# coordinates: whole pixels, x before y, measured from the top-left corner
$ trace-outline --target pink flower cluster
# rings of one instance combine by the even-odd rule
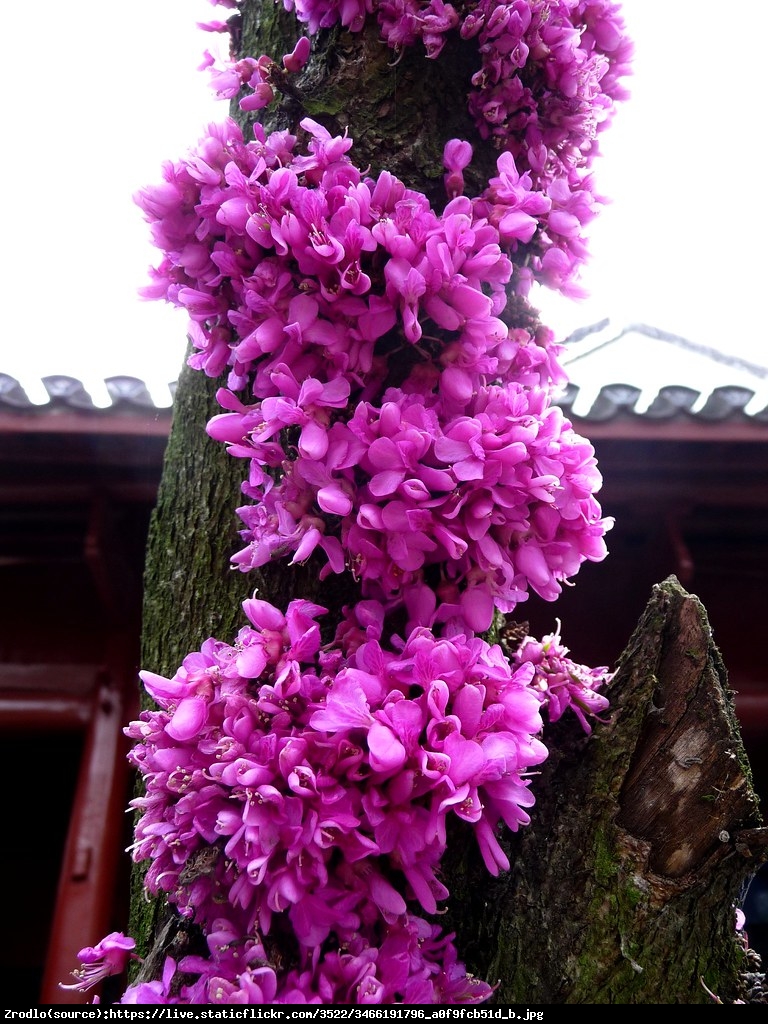
[[[360,604],[335,645],[321,650],[316,616],[325,610],[303,601],[293,601],[285,614],[254,598],[243,605],[250,622],[231,647],[211,640],[186,660],[174,681],[141,672],[146,689],[165,712],[149,712],[128,731],[138,743],[130,757],[147,779],[147,794],[135,802],[145,812],[136,830],[136,857],[153,857],[146,884],[173,892],[179,873],[201,841],[224,837],[224,852],[234,879],[227,897],[247,914],[247,927],[269,928],[273,913],[289,908],[298,939],[311,946],[324,941],[331,918],[318,911],[307,916],[308,897],[332,892],[321,901],[333,905],[340,873],[385,913],[406,909],[370,862],[386,854],[426,913],[436,912],[436,899],[447,895],[435,874],[445,843],[445,817],[450,811],[472,822],[489,871],[509,866],[493,835],[501,819],[514,829],[529,819],[522,809],[533,801],[520,773],[545,758],[546,750],[534,736],[541,730],[540,693],[529,687],[535,669],[527,662],[513,673],[501,651],[476,637],[436,638],[430,630],[416,629],[399,649],[382,647],[383,609],[373,601]],[[331,879],[327,862],[340,853],[343,864]],[[167,816],[170,792],[173,796],[173,828]],[[354,639],[364,626],[365,642]]]
[[[326,610],[303,600],[292,601],[285,612],[253,598],[242,605],[249,621],[231,645],[211,639],[186,659],[172,679],[142,671],[144,685],[161,710],[145,711],[125,731],[136,742],[129,758],[144,779],[144,794],[131,803],[141,814],[135,829],[134,858],[151,860],[144,883],[151,894],[166,893],[179,911],[202,927],[211,955],[166,961],[163,978],[127,988],[123,1003],[470,1003],[485,1000],[493,990],[466,972],[448,935],[418,914],[435,914],[449,893],[439,876],[449,814],[469,823],[487,868],[494,875],[510,866],[497,836],[502,823],[513,831],[529,822],[530,770],[548,754],[539,737],[543,712],[555,721],[570,704],[582,720],[608,704],[596,691],[608,677],[570,662],[556,634],[540,644],[528,637],[510,663],[499,647],[472,636],[438,639],[424,627],[384,645],[385,608],[370,600],[346,611],[332,644],[322,646],[318,619]],[[122,971],[133,954],[134,941],[117,932],[79,954],[83,964],[70,988],[87,989],[110,974]],[[294,967],[279,969],[286,956]]]
[[[584,560],[601,560],[606,552],[603,536],[609,526],[594,496],[601,484],[592,449],[551,404],[554,387],[564,379],[549,332],[510,329],[503,319],[512,264],[507,252],[532,235],[541,202],[515,173],[511,155],[501,159],[491,223],[466,196],[457,196],[438,217],[424,198],[385,172],[375,180],[364,178],[347,156],[351,140],[334,137],[307,119],[308,153],[296,153],[295,139],[280,133],[245,144],[235,124],[212,130],[193,156],[166,168],[165,185],[143,191],[138,200],[153,223],[154,240],[167,253],[150,292],[187,309],[197,353],[190,362],[214,377],[228,365],[230,388],[248,387],[257,400],[252,406],[222,388],[218,402],[229,411],[211,421],[209,433],[251,464],[244,492],[256,502],[240,509],[247,546],[234,560],[244,571],[283,555],[298,563],[322,551],[325,573],[350,570],[362,581],[364,596],[396,602],[436,567],[431,583],[442,602],[441,614],[451,629],[481,631],[490,626],[494,606],[508,613],[527,596],[529,587],[551,601]],[[398,363],[399,386],[386,387]],[[422,617],[410,625],[433,625]]]
[[[249,464],[241,516],[245,546],[233,561],[243,572],[278,558],[315,562],[321,578],[348,571],[358,583],[362,599],[342,613],[332,643],[321,643],[319,605],[295,599],[284,612],[255,597],[242,605],[249,621],[231,644],[210,638],[168,679],[145,670],[141,680],[156,704],[125,730],[135,743],[129,759],[144,780],[132,856],[150,862],[144,884],[199,927],[209,953],[166,959],[162,977],[128,987],[123,1003],[472,1003],[488,999],[493,988],[467,973],[449,936],[430,920],[450,894],[441,873],[450,815],[465,821],[491,874],[510,868],[501,834],[529,823],[532,772],[546,758],[541,716],[555,721],[570,707],[585,730],[606,707],[607,670],[575,665],[556,632],[540,642],[529,636],[509,655],[479,636],[534,591],[552,601],[585,559],[602,560],[608,527],[595,497],[601,483],[593,451],[552,402],[565,379],[551,332],[539,325],[525,299],[533,276],[568,292],[585,253],[582,231],[597,206],[587,171],[598,132],[609,120],[629,52],[616,7],[605,0],[482,0],[470,9],[434,0],[283,0],[313,32],[339,23],[355,31],[374,13],[387,42],[397,50],[420,39],[435,58],[451,29],[477,39],[482,62],[469,101],[481,133],[499,146],[498,172],[476,199],[462,194],[472,146],[456,138],[445,146],[447,207],[441,211],[387,172],[367,177],[348,157],[352,142],[305,118],[302,138],[256,126],[249,143],[233,120],[213,127],[186,158],[163,166],[163,182],[136,195],[163,258],[144,294],[186,309],[194,348],[190,364],[213,378],[229,372],[209,434]],[[280,64],[262,55],[212,69],[216,90],[251,111],[266,106],[310,57],[305,36]],[[82,953],[73,988],[84,989],[127,966],[134,941],[116,932]]]
[[[525,656],[512,668],[500,649],[472,636],[438,640],[428,629],[415,629],[406,641],[383,642],[384,608],[368,601],[347,612],[333,644],[322,646],[317,618],[326,610],[305,601],[292,601],[285,613],[254,598],[242,605],[249,621],[231,646],[212,639],[185,660],[172,680],[142,671],[143,684],[162,710],[146,711],[125,731],[136,743],[129,758],[144,778],[145,792],[132,803],[142,813],[135,830],[134,858],[151,860],[144,884],[151,893],[166,892],[182,914],[202,925],[213,959],[181,963],[181,970],[202,974],[186,995],[189,1001],[474,1002],[490,995],[488,985],[466,976],[448,937],[413,913],[435,914],[449,894],[439,876],[449,814],[470,824],[489,872],[496,874],[510,865],[496,835],[502,823],[514,831],[529,822],[529,770],[547,756],[538,734],[553,691],[540,685],[542,666]],[[290,937],[296,968],[280,974],[265,952],[273,936]],[[591,692],[573,674],[572,693]]]
[[[456,399],[392,389],[384,393],[381,407],[362,401],[348,420],[335,422],[323,436],[322,451],[304,438],[315,421],[303,426],[293,459],[278,443],[263,441],[308,413],[280,399],[216,418],[208,428],[213,437],[234,442],[231,451],[253,459],[247,492],[257,503],[239,509],[249,546],[234,559],[241,568],[263,565],[276,553],[293,552],[293,562],[305,560],[319,546],[328,560],[320,575],[350,566],[366,594],[394,602],[423,583],[430,565],[439,568],[440,579],[434,586],[441,609],[425,608],[410,626],[448,623],[453,630],[481,632],[490,628],[494,608],[510,613],[531,588],[550,601],[558,597],[561,581],[574,574],[585,557],[596,561],[605,557],[604,522],[593,494],[600,480],[591,446],[574,433],[558,408],[549,405],[546,389],[512,384],[476,387],[462,407]],[[321,401],[321,384],[310,380],[301,387],[307,392],[311,384]],[[444,410],[454,404],[464,409],[449,417]],[[276,485],[269,471],[278,468],[283,475]]]
[[[549,721],[557,721],[568,708],[576,715],[585,732],[592,732],[589,717],[599,720],[599,715],[609,708],[609,700],[599,691],[609,682],[610,674],[605,666],[592,668],[574,663],[568,656],[568,648],[561,643],[559,622],[557,631],[544,637],[540,642],[530,635],[524,639],[512,657],[511,663],[515,668],[530,663],[534,668],[534,677],[532,685],[541,690]]]
[[[300,378],[346,376],[357,390],[379,386],[387,370],[381,341],[397,325],[406,343],[417,344],[428,331],[446,330],[461,343],[455,358],[485,360],[477,369],[492,374],[498,371],[493,351],[507,337],[507,328],[498,318],[507,302],[505,288],[514,273],[510,259],[502,252],[499,231],[475,213],[471,200],[459,197],[438,216],[422,194],[408,188],[387,172],[366,179],[347,156],[353,140],[332,136],[317,123],[304,119],[307,153],[297,152],[297,138],[279,131],[266,137],[260,125],[254,127],[255,138],[246,145],[239,127],[230,120],[210,130],[186,159],[164,166],[164,183],[142,189],[135,198],[151,225],[153,243],[166,255],[144,296],[165,299],[189,312],[193,342],[201,351],[192,364],[214,377],[231,366],[230,385],[237,389],[248,383],[259,398],[281,393],[270,375],[279,363],[297,364]],[[538,203],[521,180],[492,209],[496,216]],[[532,236],[536,221],[525,213],[516,227],[507,216],[504,242],[507,249]]]
[[[462,35],[476,34],[483,66],[473,77],[468,104],[482,138],[488,138],[513,157],[518,172],[529,174],[533,189],[552,204],[542,220],[531,256],[530,271],[535,279],[566,294],[581,294],[577,274],[587,256],[584,230],[595,217],[603,201],[595,192],[590,167],[598,151],[598,135],[612,119],[616,102],[627,95],[621,79],[627,75],[633,48],[626,36],[619,6],[609,0],[481,0],[462,25]],[[500,184],[490,181],[491,203]]]
[[[392,992],[405,993],[401,1001],[411,1004],[438,1003],[476,1003],[488,998],[488,986],[467,974],[457,959],[451,937],[442,935],[439,927],[407,913],[386,929],[386,937],[373,946],[359,933],[335,948],[305,950],[302,964],[281,972],[271,958],[267,941],[240,933],[224,916],[213,921],[207,936],[208,956],[186,956],[178,962],[167,956],[161,979],[131,985],[119,1000],[123,1004],[245,1004],[249,1005],[300,1004],[374,1004],[391,1001]]]
[[[207,50],[201,69],[209,69],[212,87],[221,99],[232,99],[244,90],[245,94],[238,103],[243,111],[251,112],[267,106],[274,100],[276,91],[284,91],[286,87],[286,73],[297,73],[306,65],[310,51],[310,39],[303,35],[297,42],[292,52],[282,58],[282,67],[265,54],[256,59],[247,57],[217,66],[216,58]],[[226,25],[203,26],[214,31],[226,30]]]
[[[211,639],[186,659],[172,679],[142,671],[144,685],[161,710],[145,711],[125,731],[136,742],[129,759],[144,779],[144,794],[131,803],[141,814],[135,829],[134,858],[151,860],[144,883],[151,894],[164,894],[204,931],[210,956],[167,959],[162,979],[128,987],[123,1003],[471,1003],[486,1000],[492,988],[465,972],[451,938],[419,914],[435,914],[449,893],[439,877],[450,813],[469,823],[490,873],[510,867],[497,835],[502,824],[514,831],[529,822],[530,770],[548,754],[539,737],[544,712],[554,721],[570,704],[589,730],[585,717],[608,704],[596,691],[608,676],[571,663],[556,634],[539,644],[528,637],[510,663],[499,647],[472,636],[438,639],[424,627],[384,645],[385,608],[370,600],[346,610],[333,644],[322,646],[318,619],[326,610],[303,600],[292,601],[286,612],[253,598],[242,605],[249,621],[231,645]],[[134,955],[134,941],[115,933],[79,954],[83,964],[70,988],[83,990],[122,970]]]
[[[283,5],[314,33],[340,23],[351,31],[360,31],[368,15],[375,15],[383,38],[396,52],[421,40],[430,59],[439,57],[449,33],[457,31],[463,39],[476,39],[480,67],[468,84],[468,106],[480,135],[514,158],[515,173],[523,174],[539,200],[537,229],[525,275],[572,296],[582,294],[577,278],[588,252],[583,232],[604,202],[595,192],[589,168],[598,152],[598,135],[611,121],[617,101],[628,95],[622,81],[628,75],[633,52],[618,5],[610,0],[481,0],[477,3],[453,5],[436,0],[285,0]],[[231,98],[248,89],[239,103],[244,111],[260,108],[273,100],[276,63],[264,55],[258,61],[238,60],[213,75],[217,94]],[[309,40],[303,36],[288,59],[285,69],[301,70],[309,56]],[[498,192],[492,181],[488,201],[493,206]]]

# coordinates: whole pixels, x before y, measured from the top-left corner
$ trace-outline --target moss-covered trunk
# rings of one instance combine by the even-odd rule
[[[579,1003],[704,1003],[711,1000],[701,982],[727,1002],[744,996],[757,979],[744,977],[755,970],[754,956],[747,957],[734,931],[735,911],[746,881],[762,858],[765,839],[724,668],[702,605],[672,578],[657,586],[621,660],[611,691],[611,719],[585,738],[573,723],[559,723],[549,734],[551,754],[534,784],[537,797],[533,825],[510,840],[511,873],[489,886],[477,865],[457,862],[452,869],[463,884],[450,912],[463,951],[482,974],[501,982],[497,998],[504,1002]]]
[[[573,723],[552,730],[552,755],[534,783],[537,800],[533,825],[509,841],[512,872],[494,881],[484,871],[472,843],[449,843],[449,920],[468,968],[498,984],[499,1002],[587,1003],[707,1002],[701,979],[726,1000],[736,999],[747,962],[734,933],[733,904],[757,860],[758,815],[724,673],[702,607],[670,580],[657,589],[625,654],[611,694],[614,714],[587,739]],[[283,608],[291,597],[307,597],[335,610],[354,596],[349,578],[322,585],[312,564],[300,569],[280,564],[256,575],[230,569],[229,558],[238,546],[236,515],[243,466],[204,434],[219,383],[185,369],[179,382],[170,442],[148,549],[143,647],[144,667],[171,675],[185,654],[211,635],[229,640],[242,623],[240,603],[253,592]],[[495,154],[481,143],[466,113],[467,82],[476,65],[472,42],[451,41],[439,61],[428,61],[412,47],[396,63],[374,27],[354,36],[339,30],[322,34],[293,94],[269,114],[268,128],[295,128],[301,117],[310,116],[335,133],[349,131],[356,165],[385,168],[437,200],[442,191],[442,148],[450,137],[471,139],[477,152],[467,190],[477,192],[492,171]],[[249,0],[242,5],[242,52],[277,56],[291,50],[299,31],[279,5]],[[184,949],[192,939],[172,917],[164,930],[159,920],[169,912],[144,902],[138,877],[132,926],[143,950]],[[158,956],[149,956],[142,976],[157,975]]]

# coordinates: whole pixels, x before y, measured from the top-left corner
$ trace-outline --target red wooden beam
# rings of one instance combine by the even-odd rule
[[[12,435],[39,434],[54,434],[58,436],[67,434],[127,435],[139,437],[166,437],[169,433],[171,418],[171,409],[156,409],[144,413],[124,414],[108,410],[95,409],[88,412],[43,408],[27,412],[10,412],[0,411],[0,433]]]
[[[4,690],[0,695],[0,725],[6,731],[65,732],[85,730],[90,720],[92,712],[90,700],[78,695],[50,691],[34,693],[21,690]]]
[[[41,1004],[82,1004],[90,1001],[93,994],[61,990],[59,984],[71,982],[71,971],[78,966],[77,953],[80,948],[96,944],[113,926],[115,887],[119,860],[124,843],[123,825],[129,770],[125,756],[127,745],[122,731],[127,710],[119,689],[103,683],[96,691],[64,854],[40,998]]]

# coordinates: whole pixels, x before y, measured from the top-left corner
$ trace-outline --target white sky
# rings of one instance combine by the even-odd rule
[[[727,14],[715,0],[624,0],[621,6],[636,49],[630,99],[620,105],[612,126],[602,135],[602,156],[594,168],[598,190],[613,200],[590,226],[592,258],[582,277],[592,296],[579,303],[536,299],[550,325],[564,333],[608,316],[615,325],[641,322],[768,366],[768,331],[763,299],[768,268],[765,246],[768,235],[768,205],[762,193],[768,80],[753,48],[768,39],[768,4],[763,0],[743,0]]]
[[[136,294],[157,254],[148,243],[148,229],[130,196],[140,185],[159,181],[162,161],[179,157],[197,140],[205,123],[225,117],[227,104],[215,102],[198,64],[213,38],[194,26],[217,15],[205,0],[133,0],[119,9],[100,0],[80,0],[74,7],[57,0],[39,0],[4,11],[4,53],[0,74],[6,155],[0,167],[4,196],[4,325],[0,370],[19,379],[33,401],[45,401],[40,377],[60,373],[81,378],[97,404],[108,404],[103,378],[124,373],[145,379],[157,404],[169,404],[168,383],[177,377],[185,346],[185,315],[159,302],[140,302]],[[768,365],[764,310],[768,208],[763,191],[763,137],[768,95],[759,46],[768,36],[768,2],[744,0],[727,16],[715,0],[624,0],[622,7],[637,50],[631,93],[603,138],[603,155],[595,169],[598,189],[613,200],[590,229],[592,258],[583,278],[592,298],[582,302],[560,301],[542,292],[535,300],[559,335],[608,316],[616,326],[639,321]]]
[[[1,166],[6,253],[2,281],[5,321],[0,350],[0,371],[19,378],[33,402],[47,398],[38,379],[49,374],[66,374],[83,379],[96,404],[109,404],[103,378],[123,374],[145,379],[157,404],[170,404],[169,383],[177,378],[185,350],[185,315],[163,303],[140,301],[136,290],[147,282],[147,267],[160,259],[149,243],[148,227],[131,197],[141,185],[161,181],[161,162],[181,156],[199,137],[206,122],[226,117],[227,105],[214,100],[206,74],[196,70],[206,49],[216,37],[196,29],[196,22],[215,18],[215,9],[204,0],[135,0],[118,5],[98,0],[79,0],[75,5],[56,0],[15,3],[3,16],[6,43],[0,69],[5,156]]]

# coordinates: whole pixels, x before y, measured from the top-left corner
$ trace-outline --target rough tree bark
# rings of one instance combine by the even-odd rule
[[[585,738],[576,723],[560,723],[548,733],[552,753],[534,784],[537,797],[533,825],[508,841],[512,871],[496,881],[487,876],[473,842],[449,842],[448,884],[452,894],[446,919],[469,970],[499,984],[496,1001],[539,1003],[693,1003],[710,1001],[700,979],[725,1001],[747,998],[753,964],[735,935],[733,907],[766,846],[723,667],[702,606],[672,579],[658,586],[622,658],[611,692],[612,718]],[[316,568],[268,567],[257,576],[229,569],[229,557],[238,547],[236,516],[242,467],[204,433],[204,425],[216,409],[213,396],[220,383],[185,369],[178,384],[172,432],[148,549],[145,586],[143,666],[171,675],[186,654],[211,634],[227,640],[241,624],[240,602],[258,589],[259,596],[283,608],[292,597],[307,597],[335,610],[354,597],[349,580],[337,578],[318,586]],[[395,63],[373,27],[354,35],[338,30],[322,33],[295,90],[264,120],[268,129],[292,128],[307,114],[335,133],[350,132],[357,166],[384,167],[441,204],[443,143],[450,137],[468,138],[475,146],[474,180],[468,175],[467,192],[478,192],[494,168],[495,154],[480,141],[466,114],[467,81],[476,64],[472,42],[453,40],[434,63],[413,47]],[[140,976],[157,976],[163,953],[189,949],[196,937],[163,906],[145,902],[138,871],[131,929],[148,955]],[[276,4],[249,0],[242,6],[242,51],[277,56],[291,50],[299,33],[294,18]],[[530,313],[522,307],[506,311],[524,326]]]
[[[561,723],[547,732],[551,754],[535,784],[537,800],[533,825],[510,840],[511,874],[488,885],[472,857],[451,866],[454,879],[461,878],[449,914],[463,953],[484,976],[500,982],[498,997],[501,1002],[584,1003],[702,1003],[710,1000],[700,980],[727,1002],[761,990],[760,967],[734,937],[734,906],[743,894],[743,885],[763,856],[766,843],[724,668],[702,604],[672,577],[656,587],[620,662],[610,689],[612,716],[586,739],[571,722]]]

